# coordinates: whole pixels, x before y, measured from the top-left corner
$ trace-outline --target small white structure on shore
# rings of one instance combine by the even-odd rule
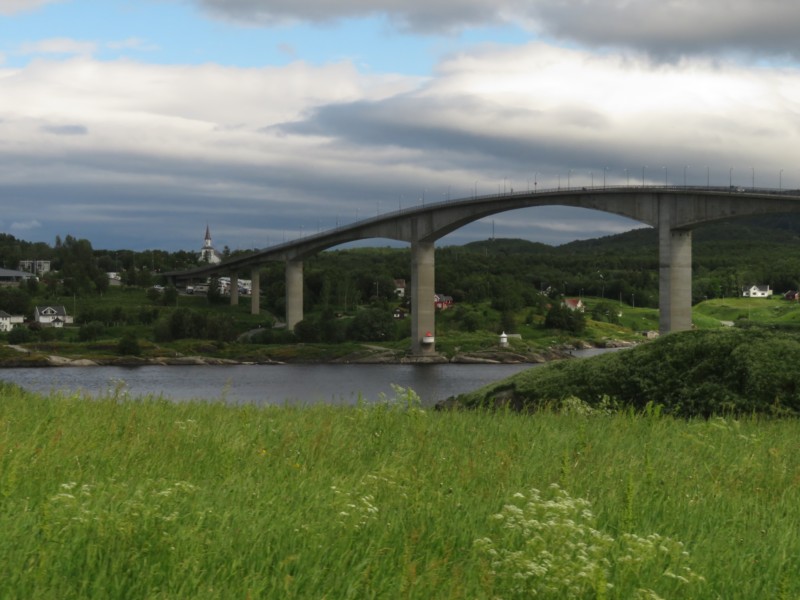
[[[499,343],[500,347],[508,347],[509,343],[508,342],[508,335],[504,332],[503,331],[499,337]]]

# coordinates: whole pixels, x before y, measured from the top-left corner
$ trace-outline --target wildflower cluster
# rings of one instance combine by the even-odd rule
[[[487,537],[475,541],[476,549],[489,558],[491,572],[499,588],[504,589],[513,597],[524,597],[540,595],[547,597],[579,597],[599,586],[606,588],[604,578],[610,566],[607,558],[614,539],[594,528],[594,519],[588,500],[571,498],[568,493],[554,483],[551,500],[544,498],[538,489],[531,489],[527,497],[520,493],[514,495],[515,503],[506,505],[492,518],[501,526],[497,542]]]
[[[685,584],[699,583],[705,581],[703,577],[693,571],[689,563],[689,554],[682,542],[655,533],[644,537],[629,533],[625,533],[621,538],[621,548],[622,554],[615,559],[620,568],[640,572],[647,568],[655,572],[660,572],[663,577]],[[655,591],[641,588],[637,592],[645,597],[650,598],[656,598]]]
[[[425,414],[420,397],[412,388],[405,388],[396,384],[390,384],[395,397],[390,398],[384,393],[379,394],[379,404],[383,405],[389,408],[405,410],[408,415],[413,416],[420,416]]]
[[[335,508],[338,510],[337,517],[338,522],[342,525],[356,529],[362,529],[371,522],[376,520],[379,511],[375,503],[375,497],[371,494],[356,494],[340,489],[336,486],[330,486],[335,496]]]
[[[511,597],[579,598],[584,597],[606,598],[611,589],[632,585],[631,597],[657,599],[661,596],[653,589],[642,587],[647,583],[657,584],[668,582],[670,587],[698,584],[705,580],[693,571],[688,563],[689,556],[682,543],[657,534],[643,537],[628,533],[617,539],[597,529],[589,501],[572,497],[556,484],[552,484],[547,498],[538,489],[531,489],[527,495],[519,493],[492,518],[498,529],[494,538],[484,537],[475,541],[476,550],[487,560],[496,598]]]
[[[155,481],[147,481],[133,490],[124,484],[113,481],[105,485],[79,484],[72,482],[61,484],[59,493],[52,496],[45,507],[42,524],[42,532],[53,542],[90,535],[96,540],[104,538],[113,546],[126,538],[133,539],[151,538],[162,542],[167,541],[177,532],[189,497],[198,488],[187,482],[180,481],[169,484]]]

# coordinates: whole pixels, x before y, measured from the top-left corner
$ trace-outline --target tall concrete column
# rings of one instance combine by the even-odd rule
[[[418,356],[435,355],[435,343],[424,343],[422,338],[435,335],[435,307],[434,303],[435,287],[435,264],[434,243],[422,242],[411,242],[411,282],[412,354]]]
[[[230,276],[230,302],[231,306],[236,306],[239,304],[238,283],[238,274],[232,273]]]
[[[286,294],[286,326],[289,331],[293,331],[296,324],[303,320],[303,290],[304,286],[303,277],[303,262],[289,260],[286,264],[285,280]]]
[[[659,327],[661,333],[688,330],[692,328],[692,235],[690,230],[671,230],[668,222],[662,220],[659,226],[659,306],[660,310]]]
[[[253,267],[251,271],[251,314],[256,315],[260,314],[260,273],[258,267]]]

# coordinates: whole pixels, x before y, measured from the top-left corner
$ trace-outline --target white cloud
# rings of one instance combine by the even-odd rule
[[[33,10],[47,4],[62,1],[60,0],[0,0],[0,14],[11,14],[20,12]]]
[[[30,220],[22,222],[13,222],[10,227],[11,230],[16,231],[29,231],[33,229],[41,228],[41,223],[35,219]]]
[[[69,55],[81,55],[90,56],[96,51],[97,47],[96,43],[88,41],[83,41],[66,38],[53,38],[34,42],[23,43],[18,49],[18,53],[24,55],[50,55],[54,54]]]

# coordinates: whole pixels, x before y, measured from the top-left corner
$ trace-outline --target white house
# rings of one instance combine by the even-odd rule
[[[43,275],[51,270],[51,261],[47,260],[21,260],[18,266],[19,270],[35,274],[39,276]]]
[[[25,321],[23,316],[10,315],[4,311],[0,310],[0,331],[4,332],[8,332],[12,330],[16,324],[21,324]]]
[[[394,279],[394,287],[395,285],[394,293],[397,298],[404,298],[406,290],[406,283],[405,279]]]
[[[73,324],[73,317],[67,315],[65,307],[61,304],[56,306],[35,306],[34,317],[35,322],[39,323],[46,326],[55,327],[62,327],[66,324]]]
[[[751,285],[751,286],[743,288],[742,297],[759,298],[765,298],[773,296],[773,290],[770,289],[769,285]]]

